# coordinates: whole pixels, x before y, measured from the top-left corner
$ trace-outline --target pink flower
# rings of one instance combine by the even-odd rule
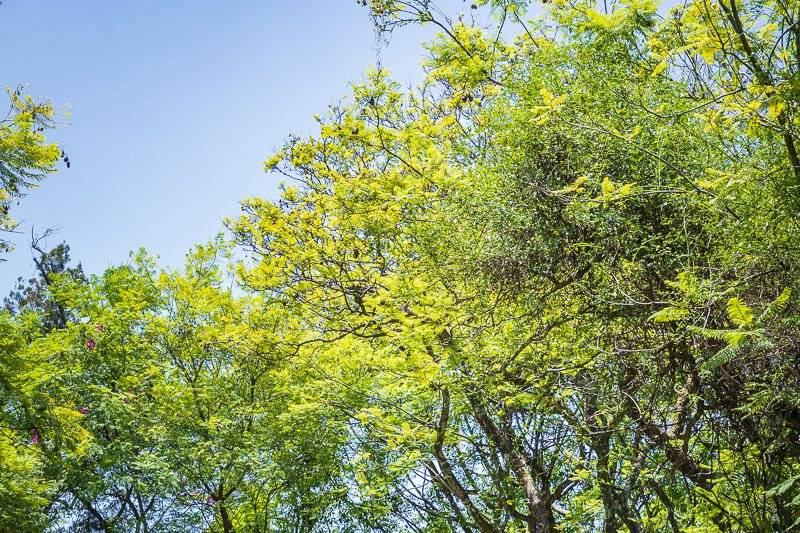
[[[37,428],[32,428],[30,432],[31,433],[30,442],[33,446],[39,444],[40,440],[40,434]]]
[[[84,406],[79,409],[79,410],[82,415],[88,415],[90,411],[90,409],[86,406]]]
[[[91,350],[92,349],[94,349],[96,345],[95,341],[93,339],[89,339],[86,343],[86,347]]]

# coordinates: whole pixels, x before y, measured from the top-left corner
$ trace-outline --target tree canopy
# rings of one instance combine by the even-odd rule
[[[409,24],[434,25],[440,33],[426,45],[424,81],[405,90],[384,69],[371,69],[344,100],[317,117],[318,133],[289,139],[264,165],[286,177],[279,199],[247,198],[219,236],[193,249],[182,270],[165,269],[141,250],[128,263],[89,276],[70,264],[68,247],[36,248],[38,276],[12,293],[0,321],[0,530],[36,531],[407,532],[778,532],[800,527],[800,316],[795,295],[800,281],[798,72],[800,68],[800,5],[780,0],[693,0],[661,10],[648,0],[597,2],[578,0],[478,0],[450,16],[429,0],[360,1],[379,32],[401,31]],[[0,135],[0,176],[8,198],[51,171],[60,151],[36,133],[32,103],[13,96],[16,117]]]

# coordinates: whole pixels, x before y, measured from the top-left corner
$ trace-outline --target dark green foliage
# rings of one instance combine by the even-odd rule
[[[43,332],[66,327],[67,323],[74,320],[74,316],[55,299],[51,291],[52,286],[56,280],[62,281],[85,282],[86,280],[80,263],[71,266],[70,247],[63,242],[48,250],[43,247],[43,237],[32,240],[31,248],[36,275],[24,282],[23,278],[18,278],[16,285],[3,302],[5,309],[13,315],[27,312],[37,314],[41,323]]]

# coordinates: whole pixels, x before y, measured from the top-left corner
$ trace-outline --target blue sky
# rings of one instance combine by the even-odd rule
[[[422,30],[406,30],[394,36],[389,46],[378,48],[366,11],[352,0],[69,0],[4,0],[0,8],[0,84],[5,85],[29,84],[29,93],[49,99],[62,111],[69,105],[71,115],[53,136],[64,145],[72,164],[70,169],[63,168],[21,202],[15,217],[24,220],[16,252],[0,265],[0,297],[7,292],[16,276],[31,274],[31,256],[25,245],[32,225],[60,229],[52,244],[65,239],[88,272],[100,272],[107,266],[126,261],[129,251],[142,246],[160,256],[164,265],[179,266],[187,249],[219,232],[223,217],[237,214],[239,200],[248,195],[273,196],[280,179],[263,173],[262,162],[287,134],[313,132],[313,116],[348,92],[349,83],[359,80],[364,70],[378,60],[406,85],[420,76]]]

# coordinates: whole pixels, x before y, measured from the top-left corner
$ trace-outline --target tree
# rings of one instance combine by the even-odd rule
[[[63,242],[48,250],[44,249],[44,240],[54,233],[50,230],[46,230],[42,235],[33,237],[30,246],[34,255],[33,260],[36,270],[36,276],[25,281],[20,277],[9,295],[4,300],[4,306],[13,316],[25,312],[36,313],[42,322],[42,328],[46,331],[65,328],[68,322],[74,321],[74,317],[70,316],[62,305],[58,303],[50,292],[48,288],[56,282],[56,278],[65,276],[76,281],[86,281],[81,264],[74,266],[69,266],[71,261],[69,246]]]
[[[24,346],[35,337],[34,326],[36,319],[13,320],[3,310],[0,314],[0,328],[2,335],[0,350],[0,530],[38,531],[47,523],[43,512],[47,501],[46,494],[49,488],[42,478],[41,456],[25,444],[29,440],[39,440],[39,433],[35,426],[29,426],[31,411],[29,392],[44,378],[35,362],[24,357]],[[57,145],[46,141],[43,132],[53,126],[53,107],[22,94],[21,88],[7,89],[10,100],[9,110],[0,121],[0,232],[12,231],[17,225],[11,214],[12,205],[49,174],[53,173],[60,155],[66,158]],[[11,249],[10,242],[0,238],[0,258]]]
[[[656,56],[661,27],[654,6],[635,2],[598,11],[592,3],[557,3],[544,21],[526,24],[519,3],[494,2],[499,22],[493,36],[461,21],[442,20],[429,2],[372,3],[371,8],[383,30],[414,22],[435,23],[445,34],[429,46],[429,84],[406,98],[378,72],[365,86],[355,87],[353,103],[322,118],[320,137],[293,140],[269,162],[300,185],[287,188],[280,204],[248,199],[233,231],[255,260],[240,272],[244,285],[283,299],[304,322],[297,349],[323,377],[316,390],[358,391],[362,400],[342,405],[342,415],[360,420],[351,438],[360,444],[365,506],[384,527],[399,528],[411,509],[425,527],[493,531],[519,526],[530,531],[583,530],[602,524],[605,531],[697,527],[723,531],[785,529],[791,525],[792,473],[797,462],[794,394],[777,390],[778,381],[796,391],[787,308],[793,276],[793,227],[781,187],[756,192],[766,176],[792,169],[791,145],[784,135],[711,126],[706,113],[719,97],[687,83],[693,67],[669,77]],[[516,19],[520,37],[504,42],[500,30]],[[746,301],[764,310],[759,325]],[[740,120],[730,107],[717,112]],[[730,181],[745,168],[748,179]],[[769,461],[755,460],[769,448]]]
[[[53,127],[54,109],[50,104],[38,101],[27,95],[23,95],[20,88],[13,90],[6,88],[10,101],[9,111],[0,122],[0,231],[12,231],[17,225],[11,215],[12,203],[16,202],[48,175],[56,171],[55,165],[61,156],[69,166],[69,160],[57,144],[47,142],[43,134],[44,131]],[[5,240],[0,240],[0,252],[9,252],[10,244]]]
[[[279,200],[245,199],[241,216],[227,221],[229,236],[195,248],[182,271],[163,271],[144,253],[88,279],[67,267],[67,249],[37,255],[42,280],[29,285],[0,318],[4,441],[9,471],[1,480],[4,525],[34,510],[24,528],[110,531],[456,531],[552,533],[558,531],[785,531],[795,527],[800,496],[800,385],[798,381],[797,252],[795,177],[794,11],[779,3],[691,2],[665,16],[647,1],[603,4],[554,0],[539,19],[530,20],[529,2],[497,0],[472,3],[467,14],[448,17],[429,0],[366,2],[379,31],[395,31],[408,24],[432,24],[442,31],[427,45],[426,80],[405,91],[382,69],[372,69],[346,99],[318,118],[319,133],[289,140],[265,165],[288,178]]]

